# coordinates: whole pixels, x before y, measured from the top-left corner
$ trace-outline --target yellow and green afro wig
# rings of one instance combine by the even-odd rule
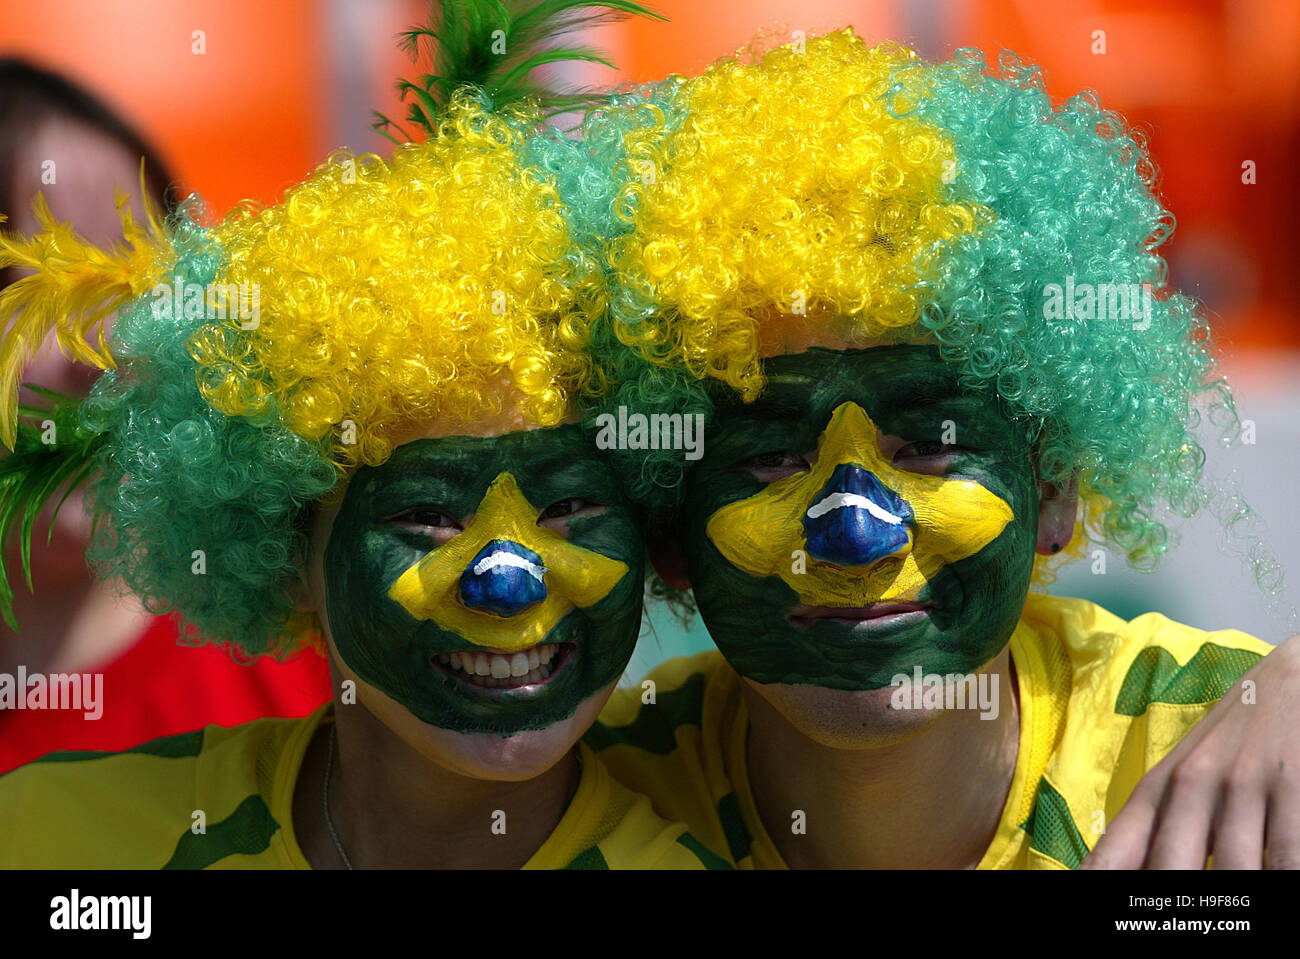
[[[52,218],[39,197],[37,236],[0,235],[0,263],[35,270],[0,294],[0,315],[14,322],[0,344],[0,434],[13,452],[0,463],[0,535],[19,525],[25,567],[35,513],[57,493],[90,478],[88,502],[97,527],[88,555],[103,577],[118,577],[155,613],[179,610],[202,641],[234,644],[247,655],[284,654],[316,638],[312,622],[293,608],[311,508],[359,466],[381,464],[404,433],[437,422],[453,430],[501,410],[504,393],[539,427],[559,424],[590,376],[591,362],[580,348],[591,317],[604,311],[605,273],[573,236],[552,175],[526,158],[528,140],[542,134],[547,111],[574,105],[573,97],[545,101],[526,79],[535,66],[564,57],[596,58],[589,50],[538,48],[553,35],[588,20],[644,11],[635,3],[608,3],[582,14],[577,3],[485,4],[445,0],[439,22],[406,35],[410,45],[436,35],[434,72],[402,87],[411,100],[409,119],[427,129],[423,143],[402,143],[390,158],[338,152],[272,207],[243,206],[209,226],[193,197],[166,223],[135,224],[123,206],[126,247],[101,251]],[[48,395],[36,409],[15,406],[23,363],[52,330],[76,359],[105,369],[85,399]],[[507,38],[508,56],[486,55],[499,30]],[[101,322],[116,314],[111,340],[104,339]]]
[[[614,279],[610,312],[593,333],[594,342],[616,342],[637,355],[640,366],[608,348],[607,374],[644,409],[707,410],[710,390],[729,389],[751,399],[764,388],[760,359],[822,332],[848,344],[913,340],[935,344],[967,389],[987,395],[1027,430],[1042,481],[1079,484],[1093,536],[1118,548],[1140,567],[1152,564],[1168,546],[1162,510],[1190,516],[1206,502],[1194,399],[1208,392],[1216,423],[1236,420],[1225,384],[1212,381],[1207,325],[1193,300],[1169,288],[1161,248],[1175,223],[1155,193],[1156,171],[1141,135],[1087,92],[1054,106],[1039,70],[1008,53],[991,69],[977,51],[962,50],[946,63],[929,63],[897,43],[870,46],[846,28],[818,38],[718,60],[699,75],[628,93],[625,105],[605,108],[605,122],[629,131],[590,162],[608,169],[627,157],[632,136],[651,175],[625,175],[617,203],[623,222],[604,235],[602,258]],[[1149,293],[1149,315],[1049,309],[1053,290],[1091,287]],[[643,496],[667,503],[685,466],[664,461],[638,467]],[[657,108],[658,134],[645,135],[646,104]]]

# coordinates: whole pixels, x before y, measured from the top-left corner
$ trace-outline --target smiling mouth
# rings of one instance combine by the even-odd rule
[[[853,626],[869,622],[906,617],[920,619],[927,615],[932,606],[925,603],[905,602],[901,603],[886,603],[857,607],[799,606],[786,617],[787,621],[797,628],[807,628],[819,622],[830,622]]]
[[[566,643],[540,644],[512,654],[488,649],[437,654],[431,658],[435,666],[461,682],[480,690],[489,689],[511,690],[547,685],[573,657],[577,645]]]

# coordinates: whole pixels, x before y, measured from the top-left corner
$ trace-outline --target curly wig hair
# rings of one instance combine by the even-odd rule
[[[103,577],[118,577],[156,614],[177,610],[205,642],[232,643],[246,655],[283,654],[319,639],[311,617],[294,611],[294,584],[306,553],[308,512],[358,467],[382,464],[402,434],[428,423],[468,424],[513,403],[540,427],[559,424],[591,371],[581,347],[590,316],[604,311],[603,274],[590,255],[571,241],[567,214],[548,175],[520,160],[527,138],[543,122],[536,108],[521,102],[500,110],[468,88],[454,94],[433,136],[399,148],[391,159],[337,153],[272,207],[241,206],[216,225],[203,226],[192,201],[165,225],[123,222],[132,250],[98,251],[39,208],[44,232],[34,237],[3,236],[0,257],[39,272],[6,291],[5,314],[22,311],[0,361],[19,371],[27,345],[54,325],[66,347],[107,369],[80,407],[79,431],[95,460],[88,500],[98,525],[88,555]],[[92,347],[86,332],[112,310],[118,314],[111,341]],[[10,391],[3,422],[17,421]]]
[[[1196,396],[1208,393],[1216,423],[1236,421],[1227,384],[1213,380],[1208,327],[1194,300],[1169,288],[1161,248],[1175,224],[1155,193],[1157,173],[1141,134],[1087,92],[1054,106],[1040,70],[1005,52],[995,70],[973,49],[933,65],[897,43],[869,46],[846,28],[819,38],[721,59],[696,76],[624,93],[602,112],[600,123],[628,132],[594,141],[588,162],[608,171],[625,164],[615,202],[620,224],[604,234],[601,256],[613,279],[610,311],[592,332],[599,363],[617,387],[605,402],[636,402],[641,409],[709,411],[708,394],[725,388],[751,399],[763,389],[761,359],[792,334],[830,330],[849,343],[921,341],[936,344],[966,389],[989,396],[1026,430],[1043,482],[1079,484],[1089,535],[1124,552],[1137,567],[1150,567],[1168,547],[1162,509],[1186,516],[1204,506],[1203,451],[1194,437]],[[632,463],[631,481],[645,500],[669,505],[684,467],[678,454]],[[1147,294],[1150,310],[1140,314],[1105,308],[1110,290]],[[1050,308],[1062,289],[1100,291],[1091,303]],[[625,168],[634,149],[650,177]],[[648,110],[658,126],[646,133]]]

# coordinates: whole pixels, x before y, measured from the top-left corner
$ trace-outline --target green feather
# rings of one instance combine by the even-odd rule
[[[536,68],[551,63],[576,60],[614,66],[597,50],[587,47],[555,45],[558,38],[571,32],[633,16],[664,20],[662,15],[642,4],[625,0],[445,0],[436,0],[434,7],[438,14],[429,25],[414,27],[400,35],[403,48],[418,58],[422,41],[432,46],[432,71],[415,81],[401,80],[397,86],[403,102],[408,100],[406,120],[433,134],[456,88],[474,86],[488,94],[495,109],[522,99],[537,99],[548,115],[595,103],[596,95],[588,92],[556,92],[529,82],[528,77]],[[412,138],[399,124],[376,111],[374,129],[395,142],[411,142]],[[400,141],[387,132],[395,128],[405,139]]]
[[[81,398],[64,395],[29,384],[28,388],[48,401],[44,406],[20,405],[18,431],[13,451],[0,460],[0,614],[11,629],[18,630],[13,611],[14,593],[6,560],[11,535],[17,522],[21,562],[28,590],[33,590],[30,561],[32,536],[39,513],[63,490],[55,505],[46,540],[48,546],[53,534],[54,520],[69,495],[86,481],[94,469],[96,454],[105,437],[81,426],[77,417]]]

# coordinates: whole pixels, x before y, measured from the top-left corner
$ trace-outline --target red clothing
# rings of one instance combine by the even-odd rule
[[[308,650],[283,663],[264,657],[247,666],[236,663],[225,649],[213,646],[194,647],[178,645],[175,616],[157,617],[139,639],[114,661],[94,671],[102,674],[102,712],[99,719],[87,719],[83,709],[3,709],[0,713],[0,774],[55,750],[123,750],[155,738],[187,732],[212,724],[233,726],[265,716],[300,717],[308,715],[331,696],[330,681],[326,659]]]

